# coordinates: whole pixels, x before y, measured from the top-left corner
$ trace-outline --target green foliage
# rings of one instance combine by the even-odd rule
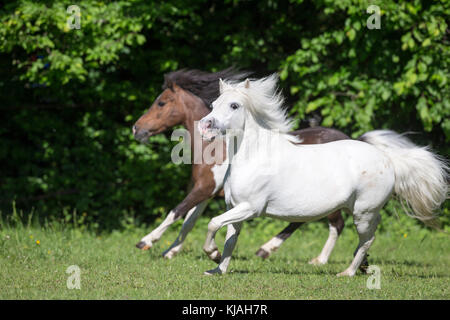
[[[450,141],[450,93],[448,81],[450,74],[450,55],[447,23],[450,12],[450,3],[446,1],[423,1],[418,0],[410,2],[374,1],[381,8],[381,29],[368,29],[365,25],[369,16],[366,12],[367,3],[359,1],[340,1],[338,6],[334,1],[315,1],[316,12],[323,15],[320,25],[320,32],[313,28],[304,33],[298,50],[286,58],[282,65],[281,78],[289,81],[291,94],[295,95],[297,101],[292,109],[292,114],[300,118],[315,112],[323,117],[322,125],[346,129],[354,138],[367,131],[379,128],[393,128],[404,131],[410,130],[432,132],[434,136],[445,136],[445,141]]]
[[[164,135],[152,137],[149,145],[141,145],[133,139],[130,128],[160,92],[164,73],[178,68],[195,68],[214,71],[233,65],[255,71],[255,77],[279,70],[292,113],[302,126],[309,116],[320,116],[322,125],[337,127],[354,136],[375,128],[389,128],[399,131],[414,131],[423,133],[416,138],[420,143],[432,145],[445,156],[449,153],[450,129],[448,19],[450,8],[448,1],[413,1],[397,4],[393,1],[375,1],[381,8],[381,30],[366,29],[368,2],[351,0],[339,1],[271,1],[228,0],[222,3],[203,0],[146,1],[142,0],[122,1],[82,0],[77,3],[81,10],[81,29],[69,29],[67,8],[72,1],[37,1],[23,0],[10,3],[0,8],[0,94],[2,101],[0,160],[0,211],[10,214],[12,200],[27,213],[32,207],[40,217],[85,217],[82,223],[103,228],[123,228],[124,218],[149,222],[164,215],[184,197],[189,177],[189,167],[170,163],[171,141]],[[224,210],[223,201],[211,203],[210,212],[215,213]]]

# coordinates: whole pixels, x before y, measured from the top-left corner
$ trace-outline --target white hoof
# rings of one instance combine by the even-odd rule
[[[309,261],[309,264],[313,265],[318,266],[326,264],[326,261],[323,261],[321,260],[317,257]]]
[[[211,253],[208,255],[210,259],[217,263],[220,263],[221,258],[221,254],[220,254],[219,250],[216,249],[216,250]]]
[[[351,272],[350,270],[346,270],[342,272],[337,274],[338,277],[348,276],[349,277],[353,277],[355,274],[355,272]]]

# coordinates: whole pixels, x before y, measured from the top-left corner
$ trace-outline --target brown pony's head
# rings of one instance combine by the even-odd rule
[[[182,89],[175,84],[171,84],[159,95],[145,114],[140,117],[133,127],[133,133],[136,139],[142,142],[151,136],[155,135],[181,123],[184,121],[184,115],[183,104],[180,100],[181,98],[179,94]]]
[[[168,73],[164,77],[163,91],[153,103],[149,110],[142,116],[138,120],[133,127],[133,133],[136,139],[142,142],[151,136],[162,132],[171,127],[190,121],[199,120],[205,115],[197,111],[196,115],[187,117],[187,113],[192,113],[194,106],[200,105],[204,108],[208,107],[219,95],[219,78],[226,79],[230,81],[241,81],[251,73],[245,72],[241,72],[233,68],[229,68],[218,72],[213,73],[196,70],[186,70],[184,69]]]

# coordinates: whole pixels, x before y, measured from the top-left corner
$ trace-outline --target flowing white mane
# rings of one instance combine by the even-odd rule
[[[248,97],[248,101],[249,103],[244,106],[250,113],[258,124],[262,127],[269,130],[279,130],[280,133],[287,133],[292,130],[293,121],[287,117],[286,110],[282,108],[284,101],[284,99],[277,87],[278,78],[277,74],[273,74],[267,77],[255,80],[248,80],[237,83],[229,82],[225,82],[226,86],[231,88]]]

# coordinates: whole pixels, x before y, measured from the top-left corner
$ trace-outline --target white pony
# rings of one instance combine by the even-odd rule
[[[352,214],[359,238],[359,244],[351,265],[337,276],[354,276],[374,240],[374,235],[381,218],[379,212],[394,191],[401,198],[412,208],[413,216],[424,221],[435,218],[435,212],[447,197],[447,179],[449,169],[445,162],[424,147],[418,147],[403,136],[388,130],[368,132],[362,136],[361,141],[345,140],[318,145],[295,145],[296,138],[287,134],[291,129],[290,122],[282,108],[283,98],[277,91],[277,77],[273,75],[259,80],[249,80],[236,84],[226,83],[220,80],[220,97],[213,102],[213,110],[199,122],[198,127],[204,139],[212,139],[218,135],[226,135],[228,158],[230,162],[224,186],[225,198],[229,210],[210,221],[204,249],[210,255],[218,250],[214,240],[216,232],[223,226],[229,225],[221,262],[216,268],[204,274],[226,273],[243,221],[262,216],[268,216],[292,222],[302,222],[320,219],[339,209],[343,209]]]

